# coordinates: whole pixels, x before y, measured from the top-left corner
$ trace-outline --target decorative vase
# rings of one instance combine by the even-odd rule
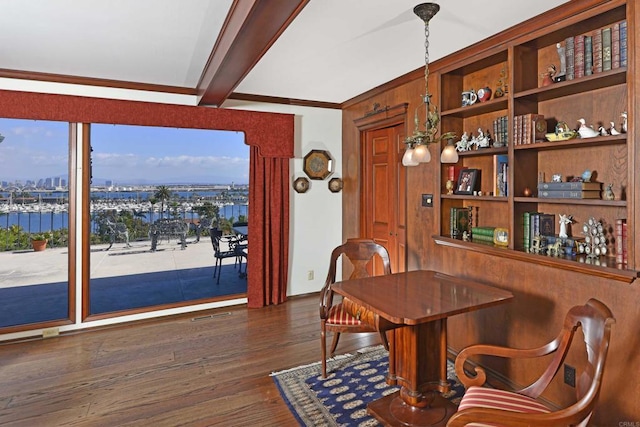
[[[34,251],[41,251],[45,250],[48,240],[33,240],[31,241]]]
[[[454,194],[453,191],[454,187],[454,183],[453,180],[448,179],[446,183],[447,194],[450,195]]]

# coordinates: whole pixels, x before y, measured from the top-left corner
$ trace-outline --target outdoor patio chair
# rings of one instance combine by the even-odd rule
[[[242,258],[248,259],[248,235],[237,230],[236,227],[247,227],[249,223],[245,222],[235,222],[232,226],[235,236],[234,234],[236,240],[235,245],[235,249],[238,253],[238,256],[235,265],[239,265],[240,274],[246,276],[247,269],[247,265],[245,262],[245,270],[242,274]]]
[[[223,236],[222,231],[216,228],[210,228],[210,234],[215,260],[214,273],[213,277],[216,278],[219,285],[222,266],[222,261],[227,258],[234,258],[236,261],[239,256],[246,259],[246,255],[241,251],[236,250],[237,240],[232,236]],[[226,243],[229,249],[223,250],[221,249],[221,243]]]

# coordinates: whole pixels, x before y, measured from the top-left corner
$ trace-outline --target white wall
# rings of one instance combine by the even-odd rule
[[[295,114],[295,132],[294,159],[290,162],[291,184],[296,177],[306,176],[303,170],[303,157],[312,149],[327,150],[333,159],[333,174],[325,180],[310,180],[310,188],[306,193],[298,194],[290,185],[290,246],[288,295],[298,295],[320,291],[325,281],[331,250],[342,242],[342,193],[331,193],[328,188],[329,178],[342,177],[342,137],[341,110],[230,100],[223,104],[223,108],[230,108],[255,111]],[[313,279],[309,281],[309,272],[313,272]]]

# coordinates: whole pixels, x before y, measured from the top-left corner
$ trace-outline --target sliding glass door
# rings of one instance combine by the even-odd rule
[[[249,147],[244,144],[244,134],[237,132],[157,127],[92,124],[90,128],[91,181],[90,186],[90,279],[88,307],[90,316],[109,315],[188,305],[246,293],[246,278],[241,275],[235,259],[225,260],[219,285],[213,278],[215,259],[209,233],[209,227],[222,228],[226,234],[232,233],[232,223],[248,219]]]
[[[69,243],[69,186],[71,141],[69,123],[59,122],[1,118],[0,124],[0,331],[7,332],[24,329],[26,324],[44,326],[68,323],[70,318]]]

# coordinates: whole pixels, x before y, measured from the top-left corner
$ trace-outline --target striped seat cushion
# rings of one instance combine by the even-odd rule
[[[521,413],[550,413],[549,409],[539,402],[529,397],[515,393],[502,390],[493,389],[482,387],[472,386],[466,392],[460,402],[458,410],[460,411],[464,409],[473,408],[488,408],[504,410]],[[500,424],[471,423],[466,427],[500,427]]]
[[[329,324],[340,325],[346,325],[350,326],[361,325],[361,321],[357,320],[356,318],[345,311],[342,304],[338,304],[331,307],[327,318],[325,322]]]

